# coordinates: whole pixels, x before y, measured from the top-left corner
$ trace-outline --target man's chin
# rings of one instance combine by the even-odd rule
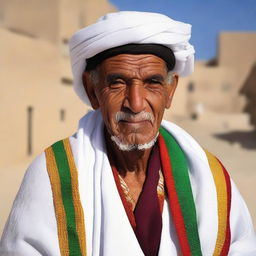
[[[134,151],[139,150],[141,151],[152,148],[156,142],[159,134],[158,132],[155,137],[151,140],[148,142],[140,144],[132,144],[124,143],[116,136],[111,136],[111,140],[116,144],[119,149],[119,150],[124,151]]]

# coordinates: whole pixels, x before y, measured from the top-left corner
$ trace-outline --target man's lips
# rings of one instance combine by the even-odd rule
[[[135,127],[133,126],[142,126],[147,125],[151,123],[149,120],[120,120],[119,123],[122,125],[131,126]]]
[[[118,122],[132,123],[138,123],[145,122],[149,122],[149,120],[121,120]]]

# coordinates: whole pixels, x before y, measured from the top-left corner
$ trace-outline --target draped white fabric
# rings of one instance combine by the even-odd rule
[[[71,145],[78,171],[79,179],[79,188],[85,219],[87,246],[88,255],[99,256],[120,256],[143,255],[142,251],[127,217],[116,187],[112,172],[106,153],[103,135],[103,123],[100,111],[92,111],[80,120],[78,132],[70,138]],[[15,202],[0,244],[0,256],[35,256],[39,255],[56,256],[60,255],[58,242],[56,222],[50,184],[45,165],[45,155],[41,154],[28,169]],[[214,183],[204,151],[191,136],[174,124],[165,121],[161,123],[175,137],[187,156],[189,164],[189,171],[196,207],[202,251],[204,256],[209,256],[213,254],[217,233],[217,202]],[[229,256],[256,256],[256,241],[250,216],[244,202],[234,184],[232,182],[231,223],[231,231],[232,241]],[[163,214],[163,227],[159,252],[159,256],[174,255],[180,255],[176,234],[169,210],[169,201],[165,199]]]
[[[70,40],[70,51],[71,63],[74,80],[74,88],[79,97],[87,104],[90,105],[90,103],[83,87],[82,80],[82,74],[85,68],[86,64],[85,60],[107,49],[131,43],[150,43],[161,44],[172,49],[176,59],[176,64],[173,71],[177,72],[179,75],[184,76],[188,75],[193,72],[194,64],[194,47],[188,42],[191,36],[191,25],[174,20],[164,15],[156,13],[122,11],[123,12],[110,13],[102,17],[95,23],[75,33]]]

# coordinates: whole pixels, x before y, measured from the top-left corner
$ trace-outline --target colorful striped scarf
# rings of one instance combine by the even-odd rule
[[[161,127],[160,132],[161,136],[159,138],[161,157],[164,173],[166,185],[170,203],[170,207],[181,249],[183,255],[202,255],[200,244],[195,203],[194,204],[193,195],[189,178],[188,165],[186,157],[182,150],[176,141],[165,129]],[[211,154],[207,150],[206,153],[214,179],[217,192],[218,204],[218,215],[219,221],[217,242],[215,248],[214,255],[227,255],[230,244],[230,232],[229,219],[231,196],[231,189],[229,176],[222,164]]]
[[[61,255],[80,256],[86,256],[86,241],[83,211],[79,196],[77,172],[68,138],[54,144],[45,151],[48,171],[52,188],[58,232]],[[159,142],[162,166],[170,204],[170,210],[174,223],[182,254],[185,256],[190,255],[197,256],[202,255],[199,236],[196,209],[190,182],[189,173],[189,166],[185,155],[179,145],[170,133],[163,128],[160,128]],[[220,161],[207,151],[205,151],[210,165],[216,188],[218,207],[218,232],[214,255],[227,255],[230,244],[230,234],[229,219],[231,196],[230,178]]]

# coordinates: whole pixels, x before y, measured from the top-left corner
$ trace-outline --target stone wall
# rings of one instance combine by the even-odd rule
[[[237,72],[241,73],[248,72],[254,63],[256,59],[256,52],[255,48],[256,44],[256,32],[223,32],[219,34],[218,50],[218,62],[220,66],[226,66],[233,67]]]
[[[243,110],[249,114],[251,123],[256,129],[256,61],[254,65],[252,68],[249,73],[248,77],[242,87],[240,92],[246,97],[246,104]]]
[[[59,35],[59,22],[58,24],[59,16],[59,1],[55,0],[14,0],[10,1],[6,1],[3,7],[2,12],[4,13],[2,23],[4,27],[9,29],[14,32],[37,38],[42,38],[48,40],[52,42],[57,42]]]
[[[199,111],[201,115],[204,112],[211,111],[219,113],[241,113],[245,106],[246,102],[245,98],[241,96],[240,91],[249,74],[250,71],[253,64],[256,60],[256,53],[255,49],[256,41],[256,33],[226,32],[222,32],[219,37],[218,54],[214,60],[202,63],[197,63],[195,67],[195,71],[189,79],[186,86],[189,92],[188,95],[188,111],[193,115]]]

